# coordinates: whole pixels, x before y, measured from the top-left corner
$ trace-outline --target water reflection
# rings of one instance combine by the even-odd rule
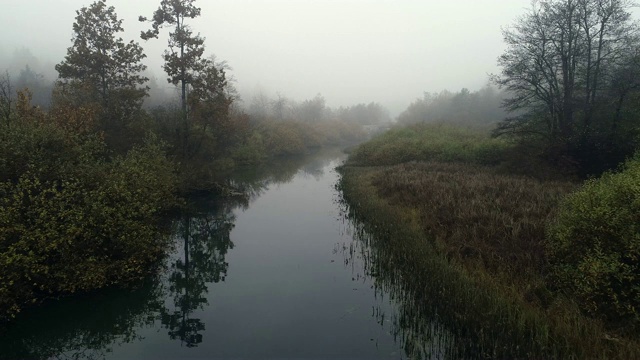
[[[227,187],[237,190],[235,196],[221,200],[214,198],[205,198],[193,199],[188,211],[183,214],[176,227],[176,244],[179,249],[169,266],[168,293],[164,297],[173,299],[172,307],[161,309],[160,317],[162,325],[168,332],[170,339],[179,341],[187,347],[195,347],[204,341],[203,333],[207,325],[193,314],[198,310],[204,310],[209,304],[207,294],[211,285],[225,280],[229,266],[224,257],[234,246],[230,236],[235,220],[234,210],[238,208],[245,210],[253,200],[257,199],[270,185],[290,182],[296,174],[301,173],[318,178],[324,174],[324,169],[333,158],[340,156],[340,152],[334,151],[319,153],[312,157],[294,157],[282,160],[271,166],[245,169],[225,179]]]
[[[252,201],[258,197],[272,184],[281,184],[290,182],[296,175],[301,173],[305,176],[310,176],[317,180],[324,175],[324,170],[333,159],[344,156],[339,149],[331,149],[314,154],[310,156],[298,156],[282,159],[276,163],[268,166],[261,166],[242,169],[235,172],[233,176],[220,180],[226,183],[229,187],[239,189],[246,197],[246,207]]]
[[[236,195],[222,202],[214,197],[203,197],[193,200],[190,208],[174,221],[175,249],[167,258],[165,269],[162,273],[142,283],[134,290],[111,289],[95,294],[65,299],[26,311],[11,323],[0,326],[0,359],[102,359],[110,357],[114,350],[124,344],[142,341],[144,329],[163,328],[171,341],[178,341],[186,347],[196,347],[206,341],[204,334],[207,325],[200,315],[210,306],[207,295],[215,283],[224,282],[230,267],[225,257],[234,247],[230,234],[235,225],[234,210],[246,208],[272,185],[288,182],[298,173],[317,178],[321,177],[327,164],[341,154],[339,150],[317,154],[312,157],[291,158],[268,167],[246,169],[224,180],[228,186],[238,190]]]
[[[202,333],[205,329],[205,325],[200,319],[193,316],[194,311],[204,308],[208,303],[206,295],[208,291],[208,284],[224,281],[229,265],[225,260],[226,253],[233,248],[233,243],[230,238],[230,233],[234,226],[235,217],[228,202],[219,204],[218,208],[209,208],[206,212],[196,213],[186,213],[179,219],[176,234],[180,235],[176,242],[182,245],[182,250],[171,264],[168,279],[168,298],[173,298],[173,309],[163,309],[160,315],[162,324],[168,331],[169,337],[174,340],[179,340],[188,347],[194,347],[203,341]]]
[[[58,301],[46,305],[22,315],[13,323],[7,325],[0,329],[0,358],[5,359],[101,359],[106,357],[113,349],[121,344],[140,340],[137,329],[147,326],[155,322],[158,311],[162,306],[162,289],[156,278],[142,284],[133,291],[110,290],[97,294]]]

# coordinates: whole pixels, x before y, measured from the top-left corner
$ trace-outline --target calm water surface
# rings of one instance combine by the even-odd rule
[[[407,349],[416,347],[415,334],[402,323],[407,321],[407,306],[401,303],[402,295],[390,294],[370,270],[367,244],[352,237],[357,226],[346,220],[335,185],[339,177],[334,169],[345,158],[338,151],[273,169],[250,172],[235,180],[235,184],[245,189],[248,197],[222,202],[203,199],[195,212],[175,220],[173,225],[175,246],[167,260],[165,271],[133,291],[112,290],[95,295],[64,300],[27,312],[2,332],[0,358],[102,359],[215,358],[408,358]],[[430,358],[442,358],[437,346],[430,345]]]

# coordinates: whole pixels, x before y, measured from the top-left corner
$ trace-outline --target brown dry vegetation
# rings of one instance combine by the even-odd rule
[[[553,269],[549,262],[545,247],[547,225],[565,196],[579,188],[578,183],[568,180],[550,180],[548,176],[516,175],[506,170],[513,167],[525,170],[528,159],[522,156],[522,164],[496,161],[494,166],[483,165],[494,162],[469,154],[462,156],[432,157],[417,149],[433,146],[419,141],[412,142],[418,146],[402,148],[409,155],[396,157],[399,134],[411,130],[399,130],[382,136],[354,151],[355,156],[342,169],[343,176],[341,187],[351,212],[378,237],[381,233],[391,257],[392,267],[399,269],[401,279],[411,296],[418,296],[422,303],[431,303],[438,320],[459,336],[471,340],[460,340],[461,344],[472,343],[474,357],[563,358],[640,358],[640,344],[635,337],[628,337],[611,325],[583,314],[578,303],[562,289],[557,288],[550,279]],[[424,140],[438,136],[438,127],[424,127],[409,136]],[[513,153],[506,144],[503,153],[494,151],[496,158],[513,160]],[[396,162],[375,166],[374,158],[396,158]],[[448,148],[470,149],[466,146],[448,144]]]
[[[489,168],[471,164],[425,162],[395,165],[378,172],[372,181],[380,195],[392,204],[415,209],[418,213],[422,229],[430,235],[436,245],[448,257],[474,267],[485,269],[496,275],[507,278],[543,275],[545,266],[544,248],[545,224],[547,218],[562,196],[576,187],[573,183],[556,181],[543,182],[522,176],[497,174]],[[521,272],[524,268],[532,271]]]

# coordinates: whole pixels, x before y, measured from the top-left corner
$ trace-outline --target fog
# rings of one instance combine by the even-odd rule
[[[504,49],[500,27],[510,25],[530,4],[530,0],[369,0],[232,0],[220,1],[200,0],[195,2],[202,10],[202,16],[190,22],[194,31],[206,37],[206,52],[228,63],[236,80],[235,86],[246,103],[259,92],[273,98],[280,94],[296,100],[309,99],[321,93],[330,107],[348,106],[359,103],[377,102],[388,108],[394,117],[425,92],[436,92],[446,89],[457,91],[463,88],[478,89],[487,83],[489,73],[497,73],[496,59]],[[12,59],[28,57],[28,51],[37,59],[37,64],[30,64],[35,71],[54,77],[53,65],[62,61],[71,42],[75,11],[90,4],[91,0],[0,0],[0,68],[10,68]],[[166,45],[166,39],[144,41],[139,38],[140,31],[150,26],[137,21],[139,15],[150,17],[159,4],[160,0],[107,0],[124,22],[124,40],[136,40],[143,46],[148,57],[144,61],[160,85],[165,86],[161,55]]]

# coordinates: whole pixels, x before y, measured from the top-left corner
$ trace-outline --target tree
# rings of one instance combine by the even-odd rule
[[[201,9],[194,6],[195,0],[162,0],[159,7],[154,13],[151,21],[151,29],[141,33],[141,38],[147,40],[158,37],[162,27],[167,26],[174,27],[174,31],[169,33],[168,49],[164,53],[163,58],[165,62],[163,67],[168,76],[168,82],[181,87],[182,133],[181,139],[183,156],[189,156],[189,136],[191,129],[188,94],[189,86],[193,86],[199,73],[206,73],[211,65],[207,59],[203,58],[204,50],[204,38],[194,34],[186,23],[186,19],[193,19],[201,15]],[[140,16],[139,21],[144,22],[149,21],[146,17]]]
[[[502,30],[507,49],[497,62],[502,68],[501,76],[494,76],[494,81],[508,91],[510,96],[504,103],[506,109],[516,115],[503,121],[496,130],[496,134],[508,134],[532,137],[546,141],[547,147],[564,155],[570,155],[583,164],[588,160],[582,158],[589,148],[602,151],[602,137],[613,135],[611,123],[616,119],[612,104],[616,85],[614,74],[631,65],[631,51],[638,48],[638,32],[628,11],[632,4],[626,0],[543,0],[534,2],[531,9],[510,28]],[[626,98],[618,96],[622,107],[630,105]]]
[[[335,112],[335,116],[339,119],[348,123],[366,125],[378,125],[386,122],[390,122],[390,118],[388,110],[378,103],[372,102],[368,104],[361,103],[353,106],[345,107],[341,107]]]
[[[189,94],[188,106],[193,126],[191,130],[192,137],[196,137],[196,141],[190,144],[192,153],[199,151],[205,137],[212,141],[210,148],[219,154],[238,140],[229,116],[230,108],[235,98],[235,90],[229,84],[226,74],[227,67],[225,63],[217,63],[214,56],[205,61],[202,70],[194,74],[192,88]]]
[[[305,122],[312,123],[316,123],[325,119],[325,113],[331,109],[326,108],[325,102],[325,98],[321,94],[317,94],[313,99],[309,99],[305,100],[297,106],[296,111],[298,120]]]
[[[270,103],[275,119],[279,120],[283,120],[287,116],[290,109],[290,101],[286,97],[279,93],[277,95],[277,99],[275,99]]]
[[[187,114],[187,94],[188,86],[194,82],[194,73],[203,70],[208,62],[203,58],[204,48],[204,39],[198,35],[194,35],[189,26],[185,24],[187,18],[193,19],[201,15],[201,9],[194,6],[195,0],[162,0],[160,6],[154,13],[151,23],[152,29],[141,33],[141,38],[147,40],[154,38],[158,38],[160,29],[165,26],[174,26],[174,31],[169,33],[168,49],[163,56],[165,63],[163,67],[168,76],[168,82],[181,86],[181,105],[184,113]],[[140,16],[139,21],[144,22],[148,21],[147,17]]]
[[[28,63],[20,72],[16,79],[16,89],[29,89],[33,94],[33,104],[42,107],[48,107],[50,104],[52,87],[53,83],[45,79],[44,75],[36,72]]]
[[[406,124],[419,123],[453,123],[484,128],[490,124],[493,125],[504,117],[504,112],[500,107],[503,97],[503,93],[497,91],[490,86],[486,86],[479,90],[472,92],[465,88],[455,93],[444,90],[439,93],[425,93],[422,98],[418,98],[407,107],[398,117],[398,122]]]
[[[119,125],[131,119],[134,113],[141,108],[143,99],[147,94],[148,88],[144,85],[148,79],[139,74],[147,68],[141,62],[146,56],[139,44],[132,41],[126,43],[117,34],[124,31],[122,27],[122,20],[118,18],[113,6],[107,6],[105,0],[99,0],[77,11],[76,21],[73,25],[73,45],[69,47],[64,61],[55,67],[59,74],[63,91],[77,96],[82,106],[91,101],[100,104],[103,110],[103,120],[120,121]]]
[[[249,105],[248,112],[254,120],[258,120],[263,121],[274,117],[275,115],[271,113],[274,109],[272,106],[272,101],[269,96],[265,93],[264,89],[258,88],[251,98],[251,102]]]
[[[13,112],[13,106],[14,99],[13,92],[13,88],[9,74],[5,72],[6,73],[0,76],[0,119],[7,127],[10,126],[12,116]]]

